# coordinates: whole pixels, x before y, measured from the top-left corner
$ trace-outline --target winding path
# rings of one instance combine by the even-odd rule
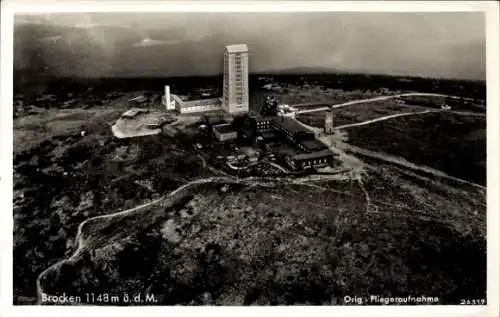
[[[413,115],[418,115],[422,114],[440,112],[445,111],[447,110],[438,109],[436,110],[427,110],[419,112],[414,112],[395,114],[377,118],[361,122],[350,124],[343,125],[334,127],[334,129],[341,129],[358,126],[361,126],[377,122],[388,120],[394,118]]]
[[[428,96],[441,97],[460,98],[457,96],[447,95],[443,94],[429,93],[405,93],[401,94],[387,96],[383,96],[377,97],[351,101],[331,106],[332,107],[324,107],[312,109],[300,110],[295,113],[297,114],[308,113],[321,111],[343,107],[356,104],[380,101],[396,98],[410,96]]]
[[[180,187],[163,197],[138,206],[126,210],[104,215],[97,216],[87,219],[80,224],[78,228],[75,240],[77,245],[77,248],[71,256],[55,263],[40,273],[36,281],[37,291],[37,300],[38,304],[42,304],[42,294],[46,294],[42,287],[41,282],[45,275],[54,270],[59,269],[63,264],[75,262],[87,246],[82,235],[84,226],[90,222],[101,219],[106,219],[118,216],[128,215],[140,210],[162,202],[164,203],[168,203],[168,199],[176,199],[173,197],[183,191],[190,191],[195,185],[204,184],[212,182],[218,182],[229,181],[234,182],[234,178],[230,177],[211,177],[209,178],[201,179],[192,181]]]
[[[243,184],[251,186],[259,185],[262,186],[274,186],[276,183],[284,181],[295,184],[301,184],[307,181],[307,179],[291,179],[284,177],[257,177],[253,176],[242,179],[230,176],[216,176],[195,180],[188,183],[167,194],[163,197],[135,207],[130,209],[93,217],[85,220],[79,225],[75,239],[77,247],[73,254],[69,258],[65,258],[51,265],[39,274],[36,281],[37,293],[37,305],[42,304],[42,298],[44,294],[50,296],[44,290],[42,286],[42,281],[49,272],[59,269],[62,265],[69,263],[74,263],[78,261],[79,257],[89,246],[83,235],[83,229],[87,224],[96,220],[110,219],[114,217],[128,215],[148,207],[158,204],[168,205],[176,200],[176,196],[185,192],[191,192],[193,188],[201,184],[215,183],[216,184]]]

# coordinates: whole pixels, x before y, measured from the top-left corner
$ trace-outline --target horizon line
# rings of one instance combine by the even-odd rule
[[[447,77],[427,76],[423,75],[401,74],[390,74],[374,72],[350,71],[327,71],[329,70],[313,72],[287,72],[297,68],[312,69],[316,67],[293,67],[280,70],[249,71],[248,75],[262,75],[303,76],[326,75],[353,75],[376,76],[399,78],[421,79],[436,80],[458,81],[477,82],[486,83],[486,78],[477,78]],[[37,75],[41,77],[84,79],[108,79],[159,78],[177,78],[200,77],[215,77],[222,76],[223,72],[217,73],[197,74],[175,75],[122,75],[104,75],[88,76],[75,74],[73,75],[62,75],[46,74],[35,71],[20,69],[14,69],[13,73],[14,80],[17,78],[16,73],[25,72]]]

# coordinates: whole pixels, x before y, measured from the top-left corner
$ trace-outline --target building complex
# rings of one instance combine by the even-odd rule
[[[184,100],[179,96],[171,93],[169,85],[165,86],[165,91],[162,99],[162,103],[167,110],[174,110],[180,113],[190,113],[212,111],[221,109],[230,114],[238,114],[247,113],[249,108],[248,71],[248,48],[246,44],[237,44],[225,46],[224,53],[223,82],[223,94],[222,98],[218,98],[194,100]]]
[[[285,160],[290,167],[295,170],[303,170],[311,167],[318,168],[332,165],[334,158],[333,152],[323,143],[316,139],[315,134],[291,118],[282,116],[276,116],[274,117],[249,117],[248,122],[254,135],[265,135],[271,132],[277,133],[299,152],[298,154],[287,154]]]
[[[279,109],[277,101],[271,97],[267,97],[262,115],[250,117],[246,115],[249,110],[248,67],[248,48],[246,44],[237,44],[224,47],[223,76],[223,93],[221,98],[193,100],[187,100],[182,96],[171,94],[169,86],[165,86],[165,92],[162,102],[167,110],[174,110],[180,113],[200,113],[215,110],[222,110],[233,117],[233,122],[207,122],[209,129],[217,142],[224,143],[247,139],[266,142],[281,140],[291,145],[294,150],[290,149],[288,154],[283,159],[293,170],[300,170],[327,166],[332,164],[334,160],[334,154],[321,142],[316,139],[314,133],[286,115],[288,109]],[[242,122],[237,120],[244,118]]]

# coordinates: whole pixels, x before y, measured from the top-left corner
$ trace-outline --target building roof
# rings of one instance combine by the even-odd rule
[[[261,136],[265,139],[270,139],[275,137],[276,136],[274,132],[270,131],[268,132],[263,132]]]
[[[258,122],[270,122],[275,119],[273,118],[275,117],[264,117],[259,115],[257,116],[253,116],[249,117],[250,120],[257,123]]]
[[[136,116],[140,113],[148,113],[149,111],[148,109],[134,108],[127,110],[126,112],[122,114],[122,117],[125,117],[132,118]]]
[[[222,124],[224,125],[220,125],[214,126],[214,130],[215,128],[219,133],[224,134],[231,133],[235,133],[236,131],[231,128],[230,124]]]
[[[300,141],[300,144],[309,150],[316,150],[321,149],[321,150],[329,148],[326,145],[320,141],[316,139],[311,139],[313,140],[306,140]]]
[[[235,44],[233,45],[229,45],[225,47],[226,49],[229,53],[233,53],[248,52],[248,48],[247,44]]]
[[[142,95],[128,100],[130,101],[128,102],[132,102],[135,101],[139,103],[142,103],[148,101],[148,98],[143,95]]]
[[[281,116],[282,117],[275,118],[275,122],[278,124],[284,129],[292,133],[307,133],[309,134],[314,133],[294,120],[290,118]]]
[[[303,160],[319,158],[323,158],[327,156],[332,156],[333,154],[332,150],[326,149],[325,150],[319,151],[314,152],[305,154],[301,154],[293,156],[293,159],[296,160]]]
[[[220,106],[221,102],[220,98],[212,98],[210,99],[202,99],[186,101],[182,102],[180,105],[181,108],[187,108],[199,106]]]
[[[181,97],[175,94],[171,93],[170,95],[171,99],[172,99],[181,107],[183,106],[184,102]]]
[[[219,117],[216,116],[212,117],[207,117],[207,122],[213,126],[219,125],[228,124],[229,122],[225,120],[226,119]]]

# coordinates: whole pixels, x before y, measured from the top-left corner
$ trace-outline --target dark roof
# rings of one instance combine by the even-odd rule
[[[294,120],[287,117],[279,117],[274,119],[277,124],[278,124],[284,129],[292,133],[307,133],[309,134],[314,133],[298,123]]]
[[[307,149],[312,150],[316,150],[320,149],[321,150],[329,148],[323,143],[316,139],[311,139],[313,140],[305,140],[298,142],[302,145]]]
[[[278,148],[273,148],[273,153],[279,154],[282,155],[290,156],[294,157],[297,155],[297,151],[291,148],[287,147],[276,147]]]
[[[270,131],[269,132],[265,132],[261,133],[262,137],[265,139],[273,138],[277,135],[274,132]]]
[[[209,117],[208,122],[208,123],[212,125],[213,126],[223,125],[228,124],[228,122],[222,119],[215,119],[217,118],[210,119]]]
[[[206,116],[206,118],[207,122],[214,126],[217,125],[227,124],[230,123],[226,121],[223,117],[217,116]]]
[[[273,121],[275,117],[269,117],[257,116],[253,116],[248,118],[251,119],[249,120],[256,122],[260,122]]]
[[[236,132],[236,131],[232,129],[230,125],[220,125],[218,126],[214,126],[214,130],[215,129],[220,133],[224,134],[227,133],[231,133]]]
[[[242,133],[248,137],[251,137],[253,133],[252,132],[252,131],[246,128],[241,128],[243,129],[240,129]]]
[[[319,158],[323,158],[329,156],[333,156],[333,152],[331,150],[327,149],[323,150],[305,154],[301,154],[293,156],[293,159],[296,160],[303,160]]]

